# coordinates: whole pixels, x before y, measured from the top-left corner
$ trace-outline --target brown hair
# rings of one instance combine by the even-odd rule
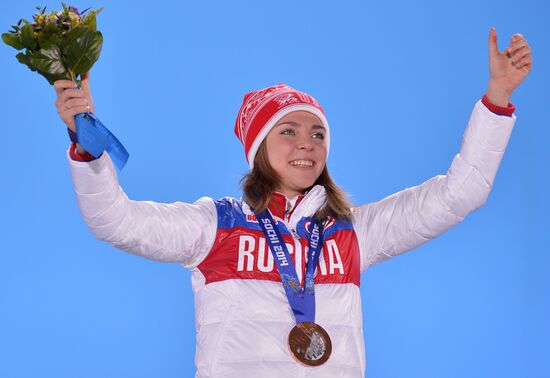
[[[263,211],[267,208],[272,195],[280,181],[280,177],[270,164],[268,159],[265,139],[261,144],[255,156],[253,169],[244,176],[241,180],[241,185],[246,202],[257,212]],[[350,219],[352,204],[348,201],[346,193],[333,181],[325,164],[324,169],[313,185],[321,185],[325,188],[327,197],[327,205],[316,212],[315,217],[322,222],[330,215],[340,220],[346,221]]]

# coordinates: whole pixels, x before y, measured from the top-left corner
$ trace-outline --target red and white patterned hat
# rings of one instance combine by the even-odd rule
[[[300,92],[285,84],[278,84],[273,86],[255,91],[245,94],[242,105],[238,113],[235,126],[235,133],[244,146],[246,158],[252,170],[254,163],[254,159],[260,145],[274,125],[283,117],[291,112],[300,110],[309,112],[315,115],[319,118],[326,130],[325,139],[327,150],[327,158],[330,145],[330,139],[329,126],[323,111],[320,105],[313,97],[306,93]]]

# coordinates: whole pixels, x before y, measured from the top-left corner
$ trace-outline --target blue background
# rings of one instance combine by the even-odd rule
[[[329,166],[335,179],[351,196],[356,205],[372,202],[446,172],[458,148],[473,105],[486,90],[488,79],[487,38],[490,26],[496,26],[501,52],[514,32],[522,32],[533,48],[534,69],[512,97],[518,119],[487,204],[453,229],[416,250],[374,267],[361,277],[368,377],[550,377],[548,358],[550,343],[548,158],[549,8],[546,1],[415,1],[358,2],[282,1],[183,2],[161,1],[77,2],[79,8],[106,6],[97,21],[105,39],[102,55],[90,74],[97,115],[123,142],[132,156],[119,179],[129,198],[164,202],[196,200],[199,196],[240,196],[238,181],[247,170],[242,147],[233,134],[234,121],[245,92],[283,82],[315,96],[323,106],[331,125],[332,141]],[[55,93],[45,80],[16,61],[14,48],[0,45],[0,101],[2,114],[0,256],[0,377],[191,377],[194,373],[195,332],[193,300],[189,273],[177,264],[158,263],[118,251],[106,243],[95,240],[82,221],[73,192],[65,153],[70,141],[54,107]],[[0,29],[5,31],[21,17],[31,18],[36,2],[25,0],[0,4]],[[60,9],[60,2],[47,2],[49,9]]]

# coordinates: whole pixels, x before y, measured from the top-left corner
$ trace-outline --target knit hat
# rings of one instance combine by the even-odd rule
[[[300,92],[285,84],[279,84],[262,89],[245,94],[244,98],[235,123],[235,133],[244,146],[246,158],[252,170],[254,163],[254,159],[259,147],[269,132],[279,120],[289,113],[295,111],[306,111],[315,115],[319,118],[326,130],[325,139],[327,150],[327,158],[330,145],[330,139],[329,126],[323,111],[320,105],[313,97],[306,93]]]

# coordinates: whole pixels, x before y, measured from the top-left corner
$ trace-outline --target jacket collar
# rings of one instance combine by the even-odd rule
[[[299,195],[289,199],[283,194],[279,192],[274,192],[272,196],[268,205],[269,210],[273,216],[283,219],[288,219],[305,196],[306,195]]]
[[[324,187],[320,185],[316,185],[304,195],[298,196],[288,200],[284,194],[276,192],[273,194],[268,207],[273,216],[285,221],[293,229],[302,217],[311,217],[326,204],[326,192]],[[254,215],[254,213],[248,204],[243,200],[242,205],[243,212],[247,215]],[[290,201],[292,207],[291,207],[287,217],[284,216],[286,211],[287,201]]]
[[[289,199],[283,194],[278,192],[274,192],[270,201],[268,208],[273,216],[281,219],[287,222],[292,228],[303,217],[313,216],[316,212],[326,204],[326,192],[324,187],[320,185],[316,185],[304,195],[300,195],[293,198]]]

